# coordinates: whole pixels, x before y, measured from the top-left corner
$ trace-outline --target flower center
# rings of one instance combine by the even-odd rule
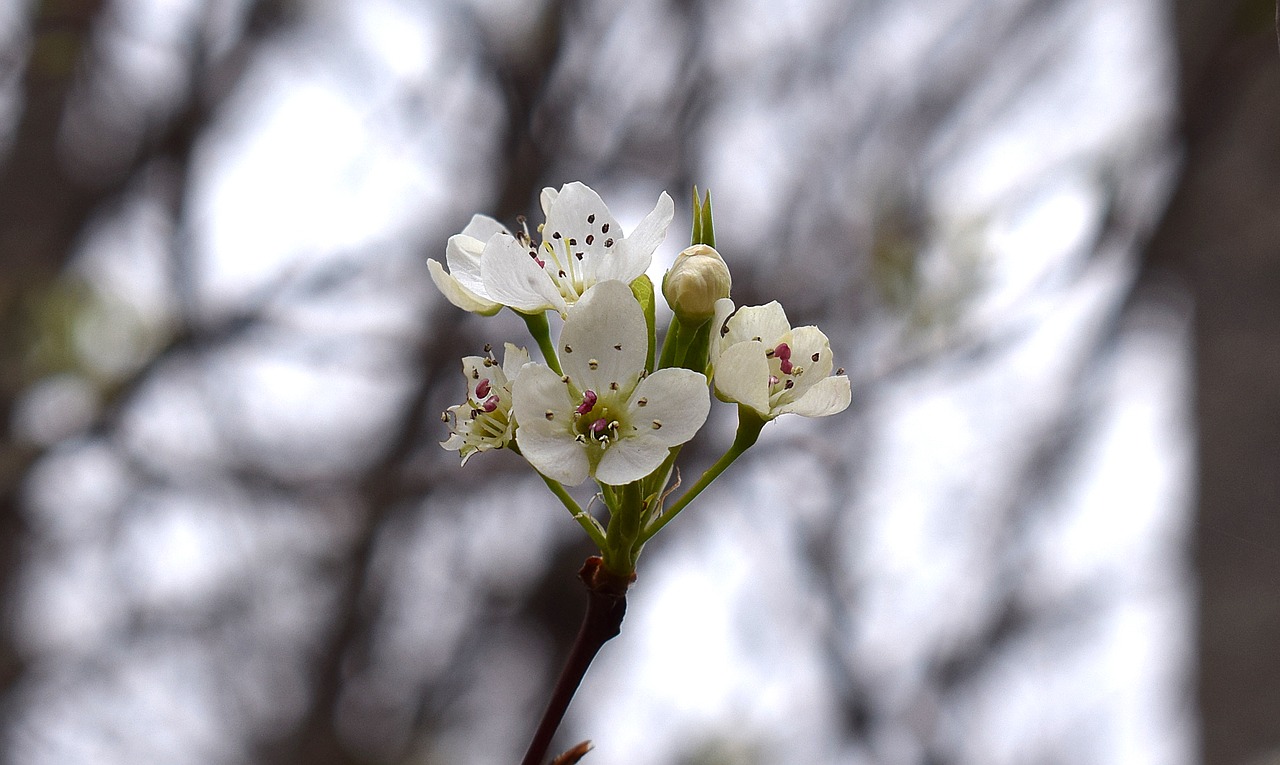
[[[770,360],[769,397],[771,406],[775,406],[795,387],[797,378],[804,372],[804,367],[795,365],[791,360],[792,350],[786,342],[782,342],[772,349],[766,351],[766,357]]]
[[[576,434],[574,439],[583,444],[595,444],[604,449],[618,439],[622,426],[619,415],[624,411],[624,407],[610,407],[607,402],[601,401],[595,391],[587,390],[583,392],[583,400],[575,410],[573,427]]]

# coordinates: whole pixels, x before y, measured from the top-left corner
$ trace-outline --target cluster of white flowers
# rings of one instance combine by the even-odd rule
[[[509,307],[526,318],[545,359],[532,362],[525,350],[508,343],[501,366],[491,353],[462,360],[468,387],[467,400],[443,413],[451,435],[441,445],[460,452],[463,463],[478,452],[506,447],[519,451],[582,520],[585,515],[559,487],[595,479],[612,514],[621,511],[618,487],[639,485],[644,507],[632,510],[654,521],[650,534],[662,525],[650,499],[664,495],[672,462],[680,447],[694,437],[709,415],[711,387],[722,401],[739,404],[739,438],[727,454],[676,505],[680,508],[753,442],[763,424],[787,412],[815,418],[840,412],[850,404],[850,380],[834,367],[829,339],[814,326],[792,328],[780,304],[737,308],[729,298],[731,282],[726,262],[700,234],[711,240],[710,204],[700,208],[695,195],[694,245],[682,252],[665,278],[662,291],[674,312],[660,363],[655,364],[654,290],[645,273],[673,218],[673,202],[666,192],[633,232],[626,236],[597,193],[578,181],[540,195],[546,222],[536,228],[537,244],[522,218],[514,234],[492,218],[476,215],[462,233],[449,238],[445,267],[433,259],[427,262],[436,285],[455,306],[487,316]],[[558,340],[552,343],[544,313],[553,310],[564,320]]]

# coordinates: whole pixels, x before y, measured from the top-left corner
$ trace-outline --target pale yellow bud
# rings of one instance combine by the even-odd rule
[[[709,246],[698,244],[685,249],[678,255],[663,281],[663,293],[672,310],[683,319],[701,321],[712,317],[716,300],[729,297],[731,286],[731,276],[726,263],[716,250]]]

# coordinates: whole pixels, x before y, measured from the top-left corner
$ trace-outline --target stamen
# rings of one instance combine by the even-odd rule
[[[811,357],[811,361],[814,362],[818,362],[820,357],[820,353],[819,352],[815,352]]]
[[[614,243],[614,238],[607,238],[604,243],[604,247],[608,248],[612,247]]]
[[[621,351],[622,350],[622,346],[620,342],[612,347],[616,350]]]
[[[485,378],[480,380],[476,387],[476,395],[477,399],[484,399],[488,397],[491,389],[491,384],[489,378]]]
[[[554,420],[554,412],[551,410],[546,410],[545,414],[545,418],[549,421]]]
[[[596,370],[599,366],[599,361],[595,359],[591,359],[588,361],[588,365],[591,370]]]
[[[610,225],[609,223],[604,223],[602,226],[602,233],[608,233],[608,232]]]
[[[572,347],[566,344],[564,347],[564,352],[567,353],[572,353]]]
[[[576,409],[577,414],[582,415],[591,411],[595,406],[598,400],[597,394],[591,390],[586,390],[584,393],[583,401]]]
[[[603,433],[608,427],[608,421],[604,418],[600,418],[590,424],[589,428],[593,434],[598,434]]]
[[[791,349],[787,343],[781,343],[773,350],[779,359],[789,360],[791,356]]]
[[[643,407],[647,405],[648,401],[646,397],[641,397],[637,402],[638,407]]]
[[[588,245],[592,245],[594,240],[594,235],[588,234],[585,239],[585,243]]]
[[[652,421],[652,427],[654,430],[661,429],[662,425],[661,421],[656,419]]]
[[[779,382],[779,378],[777,376],[771,375],[769,377],[769,385],[771,386],[775,385]]]
[[[793,366],[791,361],[786,358],[782,358],[780,362],[780,368],[783,374],[791,374],[793,370]]]
[[[484,412],[489,413],[495,411],[498,406],[499,400],[498,396],[495,394],[485,399],[482,405]]]
[[[587,217],[587,222],[590,224],[594,223],[595,218],[595,214],[593,213]]]
[[[846,371],[844,367],[841,367],[837,369],[836,374],[837,376],[842,375],[844,375]]]

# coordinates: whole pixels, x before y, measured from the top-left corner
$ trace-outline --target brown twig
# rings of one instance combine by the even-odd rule
[[[590,741],[583,741],[571,748],[554,759],[550,765],[575,765],[592,749],[592,745]]]
[[[577,689],[596,654],[606,642],[619,634],[626,609],[626,591],[635,577],[623,578],[607,571],[600,556],[592,556],[587,559],[579,573],[579,577],[588,589],[588,601],[586,614],[562,671],[553,689],[548,705],[522,761],[522,765],[540,765],[544,762],[552,740]],[[559,757],[556,762],[572,763],[579,761],[589,748],[589,742],[584,742]]]

